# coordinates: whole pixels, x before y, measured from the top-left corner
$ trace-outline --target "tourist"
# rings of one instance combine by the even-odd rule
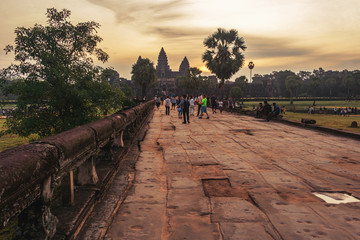
[[[175,110],[176,106],[176,100],[175,96],[172,96],[171,98],[171,102],[172,106],[171,109],[174,110]]]
[[[217,104],[216,101],[217,99],[215,94],[213,94],[213,95],[210,100],[210,101],[212,108],[212,112],[213,114],[216,113]]]
[[[265,117],[265,118],[271,113],[272,109],[271,105],[270,105],[265,99],[262,113]]]
[[[165,100],[166,115],[170,115],[170,107],[171,101],[168,95]]]
[[[164,99],[165,98],[161,97],[161,106],[165,105],[164,104]]]
[[[264,114],[263,104],[260,102],[258,107],[256,113],[255,117],[258,118],[262,118],[262,117]]]
[[[190,98],[190,102],[189,100],[190,106],[190,115],[194,116],[195,108],[195,100],[191,95]]]
[[[203,97],[202,99],[202,95],[200,95],[197,100],[198,105],[198,109],[197,116],[201,115],[200,114],[202,102]]]
[[[190,123],[189,118],[189,111],[190,103],[186,95],[185,96],[184,94],[183,99],[180,104],[181,109],[182,107],[183,119],[183,124]]]
[[[222,115],[223,107],[223,102],[221,98],[219,102],[218,101],[219,106],[219,110]]]
[[[182,115],[183,111],[182,112],[181,102],[183,101],[182,97],[179,96],[177,101],[177,105],[178,117],[180,119],[182,119]]]
[[[280,108],[276,104],[274,101],[273,106],[273,111],[270,112],[267,116],[266,121],[270,121],[273,117],[277,117],[280,113]]]
[[[204,95],[201,103],[201,114],[199,118],[200,119],[202,119],[203,114],[206,113],[207,117],[208,120],[209,118],[209,116],[207,112],[207,100],[206,95]]]
[[[228,106],[230,113],[232,113],[233,105],[233,100],[231,96],[228,101]]]
[[[157,96],[156,99],[156,105],[157,109],[159,109],[160,103],[161,100],[159,96]]]

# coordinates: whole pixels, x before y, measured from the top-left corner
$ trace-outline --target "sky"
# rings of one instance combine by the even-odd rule
[[[131,68],[139,56],[149,58],[156,65],[161,46],[166,51],[171,69],[177,71],[183,58],[187,56],[191,67],[198,67],[208,74],[201,59],[202,54],[206,51],[203,45],[204,39],[215,32],[217,28],[236,29],[240,37],[244,37],[247,48],[244,52],[245,58],[244,66],[233,78],[242,75],[249,76],[248,62],[252,61],[256,64],[252,74],[267,74],[273,71],[290,70],[297,72],[301,70],[311,71],[321,67],[326,70],[360,69],[360,0],[220,0],[67,0],[0,0],[0,69],[12,64],[14,57],[13,53],[6,55],[2,49],[9,44],[13,45],[15,37],[14,31],[16,27],[32,27],[36,23],[46,25],[45,13],[47,8],[55,7],[59,10],[65,8],[72,12],[70,20],[74,24],[80,22],[95,21],[101,24],[98,34],[104,39],[99,46],[109,54],[110,58],[106,64],[98,64],[103,67],[112,67],[119,72],[121,77],[131,78]]]

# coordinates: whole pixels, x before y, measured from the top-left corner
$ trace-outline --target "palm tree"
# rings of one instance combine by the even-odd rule
[[[245,51],[246,49],[245,43],[243,38],[238,36],[237,30],[232,29],[228,31],[218,27],[217,31],[204,40],[204,46],[207,48],[205,52],[202,57],[203,62],[205,62],[206,67],[222,81],[219,85],[219,88],[222,88],[226,79],[228,79],[234,74],[243,66],[244,60],[244,56],[241,51]]]

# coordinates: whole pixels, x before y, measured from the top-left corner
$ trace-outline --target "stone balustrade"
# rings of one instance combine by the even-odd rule
[[[97,190],[93,191],[82,205],[80,212],[76,214],[78,223],[72,223],[81,226],[92,207],[83,207],[87,204],[93,203],[99,198],[98,194],[102,192],[119,162],[119,155],[125,154],[132,142],[135,135],[149,115],[153,111],[154,101],[149,101],[127,110],[118,112],[110,116],[38,141],[0,152],[0,227],[5,227],[9,220],[18,217],[18,226],[15,233],[18,238],[26,238],[41,239],[52,238],[56,233],[58,218],[52,213],[53,202],[57,199],[61,199],[62,206],[74,206],[77,199],[75,188],[83,186],[96,186]],[[102,165],[103,177],[99,178],[97,165]],[[117,157],[113,157],[116,151]]]

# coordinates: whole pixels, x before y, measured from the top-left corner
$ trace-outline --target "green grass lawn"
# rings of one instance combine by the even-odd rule
[[[316,120],[316,124],[319,125],[350,131],[358,133],[360,133],[360,128],[350,128],[351,122],[353,121],[357,121],[360,126],[360,115],[351,115],[348,117],[342,117],[344,116],[325,114],[327,115],[321,114],[314,114],[298,113],[286,112],[286,114],[282,116],[284,117],[282,118],[301,122],[302,117],[303,118],[313,119]]]
[[[29,139],[24,137],[21,137],[17,135],[13,135],[7,134],[1,137],[0,138],[0,152],[7,149],[21,145],[29,142]],[[6,120],[4,119],[0,119],[0,131],[5,129],[5,128],[4,124]]]

